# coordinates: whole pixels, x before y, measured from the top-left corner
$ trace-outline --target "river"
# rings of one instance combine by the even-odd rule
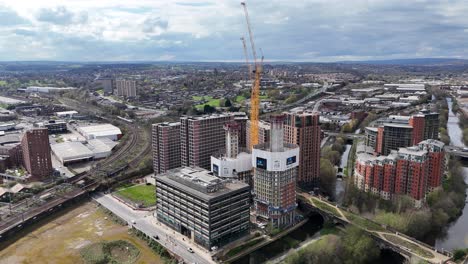
[[[456,248],[468,248],[468,206],[465,206],[461,216],[454,222],[450,225],[446,232],[443,238],[437,239],[435,243],[435,247],[439,249],[445,249],[452,250]],[[447,125],[447,131],[450,137],[450,141],[451,145],[458,146],[464,146],[462,139],[462,131],[458,124],[459,120],[458,115],[453,114],[452,109],[452,103],[451,98],[447,98],[448,105],[449,109],[449,117]],[[465,162],[463,169],[465,180],[468,184],[468,167]],[[467,190],[467,196],[468,194],[468,188]]]

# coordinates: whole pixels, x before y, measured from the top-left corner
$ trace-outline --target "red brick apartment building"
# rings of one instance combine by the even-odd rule
[[[439,141],[430,139],[421,142],[417,145],[405,148],[401,148],[397,151],[392,151],[389,155],[383,156],[377,156],[373,155],[373,149],[368,147],[362,146],[358,149],[354,175],[354,183],[357,188],[366,192],[371,192],[386,200],[390,200],[399,195],[407,195],[414,199],[415,207],[421,207],[425,199],[426,194],[440,186],[443,175],[445,161],[444,144]]]
[[[286,118],[284,128],[284,142],[298,145],[300,150],[297,180],[298,185],[305,188],[315,187],[319,185],[320,165],[320,155],[321,133],[321,129],[319,121],[319,115],[314,113],[306,112],[290,112],[285,114]]]
[[[25,132],[21,140],[21,144],[23,157],[23,163],[25,168],[31,176],[31,180],[35,181],[38,180],[43,180],[51,175],[53,170],[51,160],[51,152],[47,128],[35,128]]]

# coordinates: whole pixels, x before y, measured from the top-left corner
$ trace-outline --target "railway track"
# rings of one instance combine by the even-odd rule
[[[22,227],[24,222],[36,219],[37,216],[42,214],[47,211],[51,212],[57,210],[62,207],[62,204],[94,190],[102,185],[104,178],[99,177],[101,172],[108,172],[114,170],[116,163],[123,160],[126,156],[131,155],[138,146],[139,142],[143,139],[142,135],[147,138],[146,131],[140,131],[139,125],[133,123],[129,124],[119,120],[114,120],[104,117],[98,117],[110,122],[116,121],[124,126],[128,129],[128,139],[109,157],[97,163],[95,167],[88,171],[72,178],[67,182],[75,185],[80,181],[85,180],[84,184],[71,192],[58,196],[48,202],[14,215],[5,219],[0,222],[0,240],[3,240],[2,234],[13,228]],[[135,154],[133,158],[126,163],[125,169],[129,168],[133,169],[137,167],[141,161],[151,150],[151,144],[146,140],[146,144],[142,150]],[[38,194],[38,196],[50,192],[51,188]],[[83,112],[90,112],[80,107],[77,108]]]

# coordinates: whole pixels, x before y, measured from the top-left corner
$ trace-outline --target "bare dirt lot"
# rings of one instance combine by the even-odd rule
[[[110,219],[105,220],[106,215],[99,208],[96,204],[89,202],[74,209],[44,225],[39,227],[30,233],[19,239],[12,244],[0,251],[0,264],[10,264],[14,263],[33,264],[57,264],[74,263],[72,264],[84,263],[79,253],[80,249],[90,244],[101,241],[126,240],[132,243],[140,250],[140,255],[136,263],[158,264],[164,262],[146,246],[145,242],[129,234],[127,227],[117,224]]]

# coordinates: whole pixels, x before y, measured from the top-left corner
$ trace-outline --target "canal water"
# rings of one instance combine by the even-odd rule
[[[445,249],[452,250],[456,248],[468,248],[468,206],[465,206],[461,216],[454,222],[450,225],[443,237],[437,239],[435,243],[435,247],[439,249]],[[458,115],[453,114],[452,109],[452,102],[451,98],[447,98],[448,105],[449,109],[449,117],[447,125],[447,131],[450,137],[451,145],[458,146],[460,147],[465,146],[462,141],[462,131],[459,125],[459,119]],[[468,184],[468,164],[465,162],[463,166],[465,180]],[[468,194],[468,188],[467,190],[467,196]]]
[[[308,222],[299,228],[295,230],[286,236],[256,251],[232,263],[235,264],[257,264],[264,263],[279,256],[290,249],[293,241],[300,243],[313,237],[316,233],[320,231],[323,225],[323,217],[317,214],[310,216]]]
[[[343,203],[347,181],[348,177],[341,178],[343,179],[337,178],[335,188],[335,194],[334,198],[336,203],[341,205]],[[342,155],[341,158],[340,165],[339,167],[343,169],[343,173],[344,172],[346,167],[347,167],[348,159],[352,145],[348,144],[347,143],[345,150]]]

